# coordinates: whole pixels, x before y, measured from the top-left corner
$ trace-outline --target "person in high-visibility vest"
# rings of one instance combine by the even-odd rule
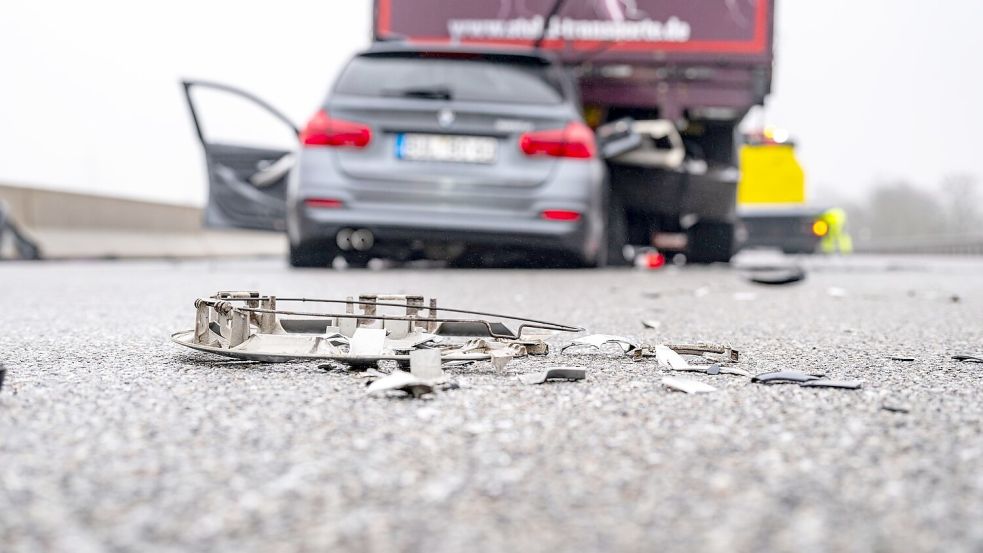
[[[813,226],[814,233],[822,237],[820,246],[823,253],[829,254],[838,252],[844,254],[852,253],[852,239],[845,229],[847,218],[846,212],[840,208],[832,208],[822,213]]]

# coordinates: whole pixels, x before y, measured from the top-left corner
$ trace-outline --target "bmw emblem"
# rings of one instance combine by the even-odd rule
[[[441,109],[438,113],[438,123],[440,127],[445,128],[450,127],[454,123],[455,119],[455,115],[453,111],[449,109]]]

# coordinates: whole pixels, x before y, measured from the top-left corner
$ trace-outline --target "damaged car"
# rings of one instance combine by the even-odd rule
[[[575,84],[561,66],[545,53],[478,50],[454,47],[420,49],[405,45],[378,44],[351,59],[318,110],[301,130],[268,104],[243,91],[209,82],[184,81],[185,92],[205,153],[210,188],[205,224],[288,231],[291,265],[299,267],[328,266],[340,254],[350,266],[365,266],[373,256],[404,261],[420,258],[459,260],[498,254],[535,255],[540,265],[604,266],[609,251],[605,236],[606,170],[597,153],[594,134],[581,117]],[[198,87],[217,89],[243,97],[275,115],[297,135],[298,146],[294,152],[215,144],[204,135],[192,91]]]

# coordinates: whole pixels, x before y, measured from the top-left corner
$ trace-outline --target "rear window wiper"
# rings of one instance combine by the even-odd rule
[[[447,100],[452,100],[452,92],[450,88],[443,86],[434,86],[432,87],[411,87],[399,89],[383,89],[382,94],[386,96],[393,96],[428,99]]]

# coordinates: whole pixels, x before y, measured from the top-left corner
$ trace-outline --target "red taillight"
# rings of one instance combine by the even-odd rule
[[[543,219],[555,221],[576,221],[580,219],[582,213],[571,210],[557,210],[546,210],[542,211],[541,216]]]
[[[526,155],[533,156],[543,155],[555,157],[586,158],[595,157],[596,147],[593,131],[583,123],[577,122],[571,122],[564,128],[529,132],[521,135],[519,143],[521,149]]]
[[[312,208],[333,209],[341,208],[344,204],[341,200],[330,198],[307,198],[304,202],[305,206]]]
[[[313,115],[300,135],[300,140],[303,145],[308,146],[346,147],[363,148],[371,142],[371,129],[366,125],[360,123],[330,118],[324,110],[320,110]]]

